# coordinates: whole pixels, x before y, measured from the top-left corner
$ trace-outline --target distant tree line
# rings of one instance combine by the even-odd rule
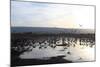
[[[91,38],[95,39],[95,34],[91,33],[90,35],[90,33],[86,34],[82,34],[70,33],[37,33],[29,32],[25,32],[23,33],[11,33],[11,36],[15,36],[18,37],[16,36],[21,37],[27,37],[40,36],[64,36],[71,37],[82,38],[86,37],[84,38]]]

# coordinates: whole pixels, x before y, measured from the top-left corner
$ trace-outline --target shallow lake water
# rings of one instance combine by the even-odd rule
[[[64,56],[63,59],[68,60],[74,62],[93,61],[95,60],[95,41],[93,39],[85,38],[76,38],[68,37],[70,38],[66,37],[43,37],[45,38],[41,37],[37,37],[37,38],[29,40],[28,41],[30,45],[25,46],[23,47],[24,49],[29,48],[29,49],[18,56],[22,59],[34,59],[49,60],[51,57]],[[23,43],[25,44],[28,42]]]

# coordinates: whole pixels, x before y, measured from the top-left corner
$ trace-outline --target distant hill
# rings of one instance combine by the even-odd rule
[[[94,34],[96,32],[94,30],[90,29],[74,29],[66,28],[68,29],[64,28],[56,28],[42,27],[11,27],[11,32],[14,33],[21,33],[26,32],[39,33],[71,33],[75,34],[73,33],[78,34]]]

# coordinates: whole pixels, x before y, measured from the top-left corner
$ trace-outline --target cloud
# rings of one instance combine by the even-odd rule
[[[80,6],[69,5],[59,4],[51,4],[43,3],[29,2],[11,1],[11,22],[12,26],[25,26],[40,27],[57,27],[72,28],[80,28],[79,25],[80,23],[83,27],[81,28],[94,28],[94,21],[93,21],[94,19],[93,8],[89,6],[90,7]]]

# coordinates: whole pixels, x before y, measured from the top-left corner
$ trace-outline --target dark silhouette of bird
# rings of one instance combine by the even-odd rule
[[[81,26],[83,25],[79,24],[80,27],[83,27]]]

